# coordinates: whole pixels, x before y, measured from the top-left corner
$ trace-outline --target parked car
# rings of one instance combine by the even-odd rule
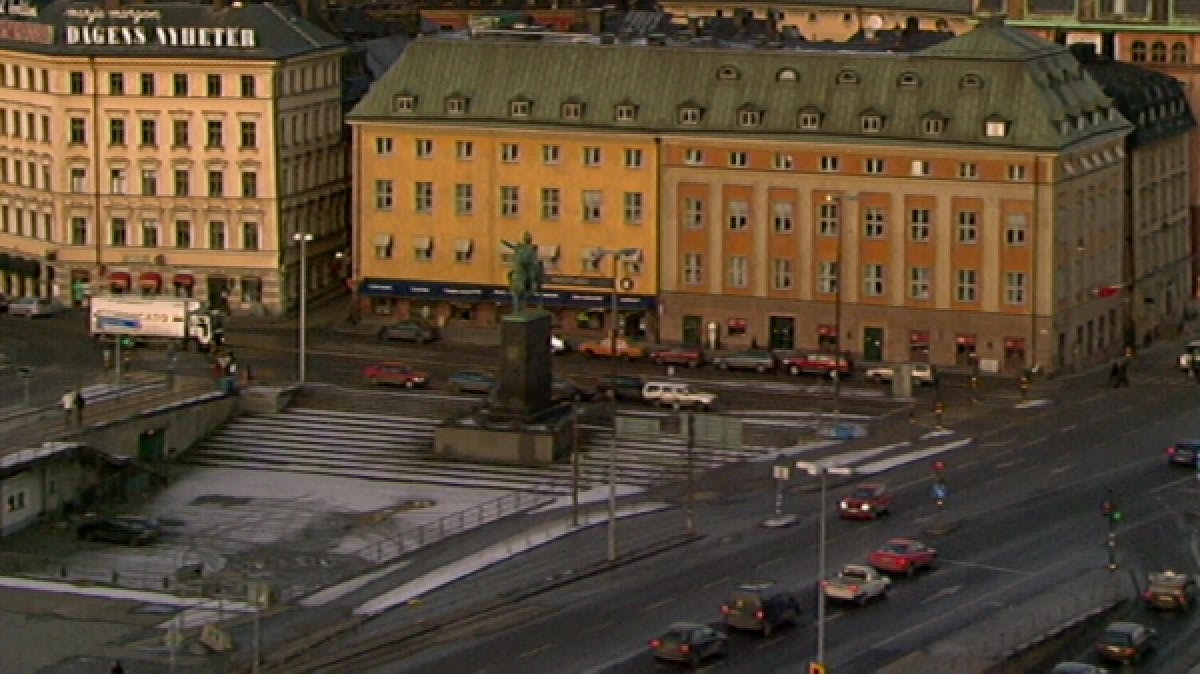
[[[685,622],[671,624],[662,635],[650,641],[649,645],[651,654],[656,660],[686,663],[694,668],[709,658],[723,655],[727,649],[727,636],[723,633],[701,624]]]
[[[713,357],[712,361],[715,366],[723,370],[751,370],[761,373],[773,371],[777,368],[778,364],[776,357],[770,350],[746,350]]]
[[[486,372],[470,370],[457,371],[448,378],[447,383],[449,390],[455,393],[466,392],[472,393],[489,394],[495,388],[497,383],[494,376]]]
[[[909,363],[911,382],[923,386],[929,386],[936,383],[936,372],[932,365],[925,363]],[[866,379],[880,383],[892,382],[897,366],[891,365],[881,365],[866,369],[864,375]]]
[[[1193,362],[1200,357],[1200,339],[1193,339],[1185,345],[1183,351],[1178,358],[1178,365],[1181,371],[1187,372],[1191,370]]]
[[[1146,653],[1153,649],[1157,635],[1156,631],[1138,623],[1121,621],[1112,623],[1107,627],[1098,640],[1096,646],[1097,653],[1104,659],[1124,663],[1136,662],[1142,659]]]
[[[814,375],[828,377],[832,377],[835,370],[841,378],[851,376],[853,369],[853,361],[846,355],[838,357],[833,354],[816,352],[802,352],[780,357],[780,365],[784,371],[793,376],[806,375]]]
[[[916,540],[905,538],[893,538],[870,554],[868,560],[869,564],[876,569],[886,573],[903,573],[912,577],[919,570],[923,568],[933,569],[936,564],[938,554],[936,550]]]
[[[822,590],[827,598],[832,600],[856,603],[860,605],[864,605],[873,599],[885,598],[891,584],[891,578],[881,574],[875,569],[867,566],[850,564],[846,566],[833,578],[822,581]]]
[[[104,541],[135,545],[148,544],[160,538],[162,533],[161,526],[156,519],[128,515],[123,515],[90,520],[79,525],[76,530],[79,540]]]
[[[617,357],[626,360],[640,359],[646,356],[646,349],[624,338],[617,338],[615,351],[610,337],[598,340],[586,342],[579,345],[576,350],[583,355],[590,357]]]
[[[869,482],[857,485],[852,493],[839,501],[839,516],[843,519],[875,519],[888,512],[893,501],[893,496],[884,483],[880,482]]]
[[[570,344],[562,337],[558,335],[551,335],[550,340],[550,345],[551,353],[557,355],[565,353],[570,350]]]
[[[798,600],[794,594],[773,582],[765,581],[741,584],[730,593],[721,608],[725,625],[730,628],[755,631],[761,631],[764,637],[769,637],[776,627],[797,622],[801,611]]]
[[[683,382],[649,381],[643,386],[642,398],[649,403],[660,406],[669,406],[677,410],[683,408],[698,408],[704,410],[711,410],[717,399],[716,394],[698,391],[692,388],[689,384]]]
[[[646,382],[644,378],[634,375],[603,375],[598,381],[595,388],[597,397],[608,399],[615,395],[617,402],[643,402],[643,390]]]
[[[15,316],[25,316],[29,318],[50,317],[66,309],[59,301],[53,299],[30,297],[24,297],[8,303],[8,314]]]
[[[551,388],[551,396],[554,401],[581,401],[590,399],[592,395],[582,387],[567,378],[557,378],[552,379]]]
[[[1168,464],[1181,465],[1192,467],[1196,466],[1200,452],[1200,439],[1185,439],[1177,441],[1167,449]]]
[[[1196,591],[1196,581],[1188,574],[1168,570],[1159,572],[1153,572],[1148,575],[1148,585],[1142,596],[1148,605],[1154,608],[1168,610],[1181,610],[1186,611],[1192,608]]]
[[[439,329],[430,323],[420,320],[401,320],[394,324],[380,328],[378,335],[379,340],[386,341],[394,340],[414,342],[420,344],[436,340],[439,336]]]
[[[648,357],[651,362],[658,365],[684,366],[694,368],[703,364],[704,360],[703,350],[697,346],[676,346],[651,351]]]
[[[1058,664],[1051,670],[1051,674],[1109,674],[1109,670],[1095,665],[1085,663],[1073,662],[1063,662]]]
[[[371,385],[386,384],[397,385],[409,388],[423,387],[427,385],[430,377],[427,373],[417,370],[406,364],[398,362],[381,362],[365,366],[363,373],[364,377]]]

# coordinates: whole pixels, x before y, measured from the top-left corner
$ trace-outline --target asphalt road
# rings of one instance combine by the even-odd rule
[[[894,515],[877,522],[831,522],[829,534],[829,568],[864,559],[873,546],[894,535],[921,536],[940,550],[943,560],[936,571],[900,581],[889,600],[859,609],[832,608],[828,625],[827,660],[834,672],[872,672],[991,614],[1020,604],[1074,577],[1107,564],[1106,525],[1099,509],[1107,488],[1113,488],[1125,517],[1118,528],[1120,569],[1141,580],[1147,571],[1165,567],[1196,571],[1200,562],[1192,557],[1193,523],[1187,516],[1197,492],[1195,475],[1166,465],[1163,450],[1177,436],[1198,434],[1194,410],[1200,389],[1181,377],[1166,358],[1140,367],[1134,388],[1114,390],[1082,378],[1051,406],[1019,409],[995,407],[987,430],[975,434],[977,442],[946,457],[951,498],[946,517],[960,522],[956,530],[944,536],[925,536],[936,514],[929,500],[930,470],[924,462],[893,470],[886,478],[899,493]],[[811,607],[816,574],[815,517],[808,513],[791,530],[767,531],[756,527],[769,505],[769,483],[745,467],[726,470],[701,487],[728,496],[706,504],[698,511],[705,540],[539,597],[510,616],[380,667],[378,672],[646,672],[665,668],[650,662],[644,644],[668,624],[681,619],[716,624],[723,595],[737,582],[767,577],[798,589]],[[754,672],[801,672],[816,650],[813,611],[800,625],[766,639],[734,634],[730,656],[705,666],[705,671]],[[1197,624],[1197,617],[1152,614],[1134,607],[1130,611],[1161,631],[1160,655],[1138,667],[1138,672],[1176,672],[1186,665],[1176,656]],[[788,494],[798,512],[812,513],[816,493]],[[1010,632],[994,634],[997,644],[1022,637],[1019,623]],[[434,592],[424,601],[436,604],[440,596]],[[382,617],[378,629],[387,629],[388,616]]]

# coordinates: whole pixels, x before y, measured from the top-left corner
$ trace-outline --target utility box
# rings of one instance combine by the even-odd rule
[[[913,384],[912,369],[912,365],[907,363],[896,365],[892,379],[892,393],[895,398],[912,398],[912,388]]]

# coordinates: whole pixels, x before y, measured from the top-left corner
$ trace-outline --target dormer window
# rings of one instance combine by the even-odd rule
[[[971,73],[973,74],[967,74],[962,77],[959,82],[959,87],[965,89],[977,89],[982,87],[983,82],[979,75]]]
[[[723,80],[736,80],[740,79],[740,72],[734,67],[730,65],[726,65],[719,68],[718,73],[718,79]]]
[[[1086,127],[1087,121],[1087,116],[1084,114],[1080,114],[1076,119],[1076,125],[1077,129],[1082,130]]]
[[[797,122],[800,129],[805,130],[818,130],[821,125],[822,117],[821,113],[815,110],[807,110],[799,112]]]
[[[1069,135],[1071,131],[1072,127],[1071,123],[1069,119],[1065,120],[1062,120],[1059,125],[1060,127],[1060,134],[1064,136]]]
[[[528,117],[531,112],[532,102],[528,100],[514,100],[509,102],[509,114],[513,117]]]
[[[638,109],[637,106],[630,104],[621,104],[616,106],[615,111],[615,117],[616,121],[629,122],[636,121]]]
[[[860,125],[862,133],[878,133],[882,131],[883,123],[883,116],[873,113],[867,113],[860,116]]]
[[[928,116],[922,119],[922,133],[926,135],[935,136],[944,134],[946,125],[946,119],[939,116]]]
[[[1094,125],[1098,125],[1102,123],[1103,117],[1102,112],[1098,110],[1092,112],[1092,122]]]
[[[1009,132],[1009,121],[1001,119],[990,119],[985,122],[984,132],[986,136],[991,138],[1006,137]]]
[[[738,125],[744,127],[756,127],[760,125],[762,121],[762,111],[750,108],[744,108],[738,111]]]
[[[408,94],[398,94],[393,99],[393,111],[396,112],[410,113],[415,110],[416,100],[415,96]]]
[[[467,99],[463,97],[451,97],[446,99],[445,107],[447,114],[465,114],[467,110]]]
[[[777,72],[776,79],[781,82],[793,82],[798,80],[798,74],[796,70],[789,68],[783,68]]]
[[[839,72],[837,76],[837,84],[858,84],[860,80],[858,73],[854,70],[846,69]]]
[[[900,75],[898,79],[898,85],[904,87],[915,87],[920,86],[921,81],[918,75],[910,72],[907,72]]]
[[[701,118],[701,108],[688,106],[680,108],[679,113],[679,123],[683,125],[699,125]]]
[[[584,107],[582,103],[576,102],[567,102],[562,104],[561,109],[561,117],[566,120],[579,120],[582,116]]]

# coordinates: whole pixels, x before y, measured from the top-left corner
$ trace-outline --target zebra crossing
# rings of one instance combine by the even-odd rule
[[[561,496],[572,492],[572,466],[568,463],[545,466],[511,466],[442,459],[432,454],[433,436],[440,419],[431,417],[399,416],[318,409],[294,408],[276,415],[238,417],[183,457],[184,462],[201,466],[277,471],[353,478],[407,484],[518,491]],[[686,478],[690,454],[684,440],[678,436],[664,435],[646,439],[618,438],[614,477],[619,484],[642,488]],[[584,490],[607,484],[612,440],[610,428],[582,425],[580,437],[579,487]],[[745,446],[738,448],[692,447],[689,461],[697,472],[727,463],[743,461],[771,452],[771,448]]]

